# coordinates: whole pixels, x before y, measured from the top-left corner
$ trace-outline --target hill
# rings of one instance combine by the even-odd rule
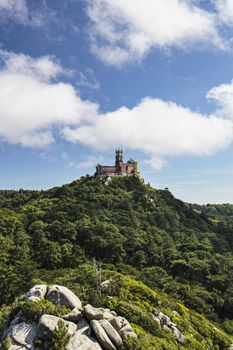
[[[77,269],[80,265],[93,259],[111,267],[110,269],[122,274],[130,274],[135,279],[144,283],[153,289],[158,289],[177,299],[188,307],[204,315],[214,322],[218,322],[229,334],[233,334],[233,279],[232,226],[230,222],[231,215],[225,215],[222,206],[215,210],[209,207],[191,205],[178,200],[167,190],[158,190],[145,183],[137,177],[118,177],[107,183],[103,179],[86,176],[70,184],[44,191],[0,191],[0,278],[0,304],[11,303],[17,295],[31,287],[33,278],[43,271],[46,276],[51,270],[68,269]]]

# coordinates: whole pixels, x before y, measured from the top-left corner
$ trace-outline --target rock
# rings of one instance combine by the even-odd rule
[[[182,344],[184,343],[184,337],[182,333],[181,333],[177,327],[173,326],[171,328],[173,332],[173,333],[175,336],[178,342]]]
[[[128,323],[129,324],[123,327],[123,328],[119,330],[119,334],[123,340],[127,339],[128,337],[132,337],[137,338],[137,336],[135,332],[133,330],[130,324]]]
[[[115,347],[110,339],[103,328],[102,327],[99,321],[95,320],[92,320],[91,322],[91,326],[94,332],[96,337],[100,344],[103,348],[105,350],[116,350],[116,347]]]
[[[72,336],[75,332],[77,329],[77,325],[71,322],[65,321],[58,317],[50,315],[45,315],[42,315],[39,321],[38,328],[38,337],[43,340],[51,340],[54,331],[58,324],[58,321],[61,320],[68,326],[67,331],[68,331],[68,335]]]
[[[35,285],[26,293],[25,298],[26,301],[33,301],[38,302],[45,297],[47,290],[47,286],[45,285]]]
[[[160,319],[161,320],[161,324],[168,326],[170,326],[171,322],[171,320],[167,315],[163,314]]]
[[[82,304],[80,300],[72,291],[67,288],[63,286],[57,285],[53,285],[53,286],[49,288],[49,290],[47,294],[47,299],[54,303],[55,304],[61,306],[66,306],[71,308],[72,309],[76,308],[80,310],[82,310]]]
[[[110,322],[112,326],[117,330],[115,331],[118,331],[124,327],[124,326],[129,325],[128,321],[124,318],[120,316],[116,316],[118,317],[113,318]]]
[[[157,322],[159,326],[161,326],[160,319],[157,317],[153,315],[152,316],[155,322]]]
[[[233,345],[232,343],[228,349],[229,350],[233,350]]]
[[[86,320],[85,318],[81,318],[77,325],[77,330],[72,337],[67,347],[67,350],[102,350],[102,349],[96,339],[92,334],[92,330],[89,324]]]
[[[86,304],[88,305],[84,306],[84,313],[87,318],[89,321],[94,320],[99,320],[104,318],[103,313],[104,308],[103,310],[102,308],[102,310],[97,308],[92,307],[90,304]]]
[[[70,321],[75,323],[77,322],[81,319],[82,313],[78,308],[74,308],[71,312],[61,317],[65,320],[68,321]]]
[[[114,328],[119,334],[123,340],[124,340],[129,337],[134,337],[136,338],[137,336],[133,330],[131,326],[128,321],[124,318],[120,316],[118,316],[113,319],[113,320],[110,321],[111,324]]]
[[[121,347],[122,343],[122,341],[121,337],[118,333],[108,321],[104,319],[105,320],[100,320],[99,322],[102,327],[106,333],[109,338],[115,346],[117,349]]]
[[[164,331],[171,332],[171,329],[166,325],[162,325],[162,328]]]
[[[106,280],[100,284],[100,288],[104,289],[110,287],[111,283],[112,283],[112,279],[111,278],[107,280]]]
[[[34,341],[37,337],[37,327],[36,325],[24,322],[22,322],[17,324],[13,325],[7,334],[6,338],[10,338],[12,341],[12,350],[26,349],[30,350],[34,350]]]
[[[94,337],[89,337],[84,334],[80,334],[77,332],[75,332],[75,333],[70,340],[69,343],[66,348],[68,350],[102,350],[102,349],[97,341]]]
[[[77,330],[76,332],[80,334],[85,334],[83,335],[90,336],[92,332],[92,331],[91,327],[87,320],[86,320],[83,316],[77,324]]]

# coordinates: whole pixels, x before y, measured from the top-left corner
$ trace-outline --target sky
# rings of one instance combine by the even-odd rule
[[[45,189],[71,182],[83,175],[94,173],[96,164],[110,165],[114,163],[114,152],[116,148],[124,149],[125,160],[131,157],[138,161],[142,177],[155,188],[168,188],[177,197],[187,202],[204,203],[233,203],[233,0],[19,0],[0,0],[0,189]]]

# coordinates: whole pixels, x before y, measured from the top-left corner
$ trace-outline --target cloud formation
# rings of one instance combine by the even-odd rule
[[[62,137],[69,142],[79,143],[101,151],[119,147],[135,150],[139,150],[147,156],[147,163],[157,170],[163,168],[166,164],[166,159],[171,156],[188,155],[209,156],[230,145],[233,140],[233,83],[218,86],[210,90],[207,96],[210,99],[214,99],[218,106],[217,112],[212,116],[205,115],[196,112],[172,102],[154,98],[145,98],[132,108],[122,107],[112,112],[101,114],[99,110],[99,105],[87,100],[82,100],[72,85],[62,82],[62,75],[71,74],[52,56],[46,56],[35,58],[22,54],[0,51],[0,140],[13,144],[29,147],[44,148],[55,142],[56,138]]]
[[[227,119],[233,120],[233,81],[230,82],[232,83],[226,84],[222,84],[218,86],[213,88],[208,92],[207,97],[208,99],[212,100],[217,104],[218,108],[216,112],[217,115],[223,117]]]
[[[19,144],[23,146],[36,147],[42,148],[47,146],[54,142],[53,130],[64,125],[77,125],[82,119],[87,120],[96,115],[98,106],[88,101],[83,101],[77,94],[72,85],[61,82],[54,82],[53,79],[66,72],[56,60],[52,56],[47,56],[35,59],[29,56],[1,51],[0,54],[2,65],[0,72],[0,138],[3,140],[13,144]]]
[[[65,127],[63,133],[65,138],[69,141],[74,142],[78,142],[102,151],[115,147],[120,147],[130,149],[139,150],[150,156],[149,163],[156,169],[162,168],[165,164],[165,158],[169,156],[189,155],[208,156],[228,146],[233,141],[233,122],[219,117],[202,115],[169,101],[168,102],[157,99],[149,98],[145,98],[135,107],[131,109],[123,107],[113,112],[102,115],[95,119],[91,125],[86,125],[75,128]]]
[[[116,0],[92,0],[88,2],[87,13],[91,22],[90,33],[92,51],[103,61],[108,64],[120,67],[125,63],[133,61],[140,61],[155,47],[161,49],[171,47],[187,48],[195,44],[211,44],[221,49],[225,46],[219,35],[216,25],[216,14],[208,12],[196,6],[189,0],[146,0]]]
[[[0,0],[0,17],[1,19],[8,18],[14,20],[18,22],[23,23],[27,22],[29,17],[27,5],[26,0]]]
[[[227,24],[225,25],[233,26],[233,4],[232,0],[215,0],[215,6],[218,13],[219,19],[222,23]]]

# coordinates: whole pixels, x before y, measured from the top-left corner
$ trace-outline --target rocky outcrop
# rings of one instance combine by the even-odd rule
[[[61,317],[63,318],[63,319],[67,321],[74,322],[76,323],[77,322],[81,319],[82,315],[82,310],[81,312],[78,308],[74,308],[71,312]]]
[[[42,315],[39,321],[38,326],[38,337],[43,340],[51,340],[53,335],[53,333],[58,324],[59,320],[61,320],[61,318],[52,315],[48,315],[44,314],[46,315]],[[67,332],[69,336],[72,336],[75,332],[77,330],[77,326],[76,324],[72,322],[64,321],[64,322],[67,326]]]
[[[46,298],[55,304],[59,306],[63,305],[68,307],[72,309],[76,308],[80,310],[82,310],[82,304],[80,300],[72,291],[67,288],[63,286],[58,285],[54,285],[49,288]]]
[[[33,301],[38,302],[45,297],[47,290],[47,286],[45,285],[36,285],[33,287],[26,293],[25,298],[26,301]]]
[[[23,349],[34,350],[34,342],[37,337],[37,325],[24,322],[21,322],[10,327],[6,335],[6,338],[10,338],[12,342],[12,345],[11,350],[19,350]]]
[[[152,315],[153,319],[160,325],[163,330],[167,331],[171,331],[174,335],[179,343],[182,344],[184,343],[185,339],[184,340],[184,336],[182,333],[177,327],[177,325],[173,322],[171,321],[170,317],[160,312],[156,309],[154,309],[154,311]]]
[[[91,326],[100,344],[103,348],[103,349],[108,350],[116,350],[116,347],[115,347],[110,339],[103,328],[102,327],[99,321],[95,320],[92,320],[91,322]]]
[[[80,300],[72,291],[65,287],[57,285],[50,287],[46,295],[47,287],[44,285],[36,285],[27,292],[24,299],[29,302],[38,302],[42,299],[45,298],[57,305],[62,306],[66,306],[72,308],[70,312],[60,317],[57,317],[53,315],[45,314],[41,316],[38,324],[33,324],[22,319],[22,314],[20,311],[6,329],[1,340],[10,338],[12,342],[11,350],[35,350],[34,341],[36,340],[44,342],[48,346],[53,337],[54,332],[57,327],[60,319],[67,325],[67,334],[71,337],[67,346],[67,350],[119,350],[122,346],[123,340],[130,336],[137,337],[129,323],[124,317],[117,316],[116,312],[110,310],[106,308],[96,308],[89,304],[82,308],[82,304]]]

